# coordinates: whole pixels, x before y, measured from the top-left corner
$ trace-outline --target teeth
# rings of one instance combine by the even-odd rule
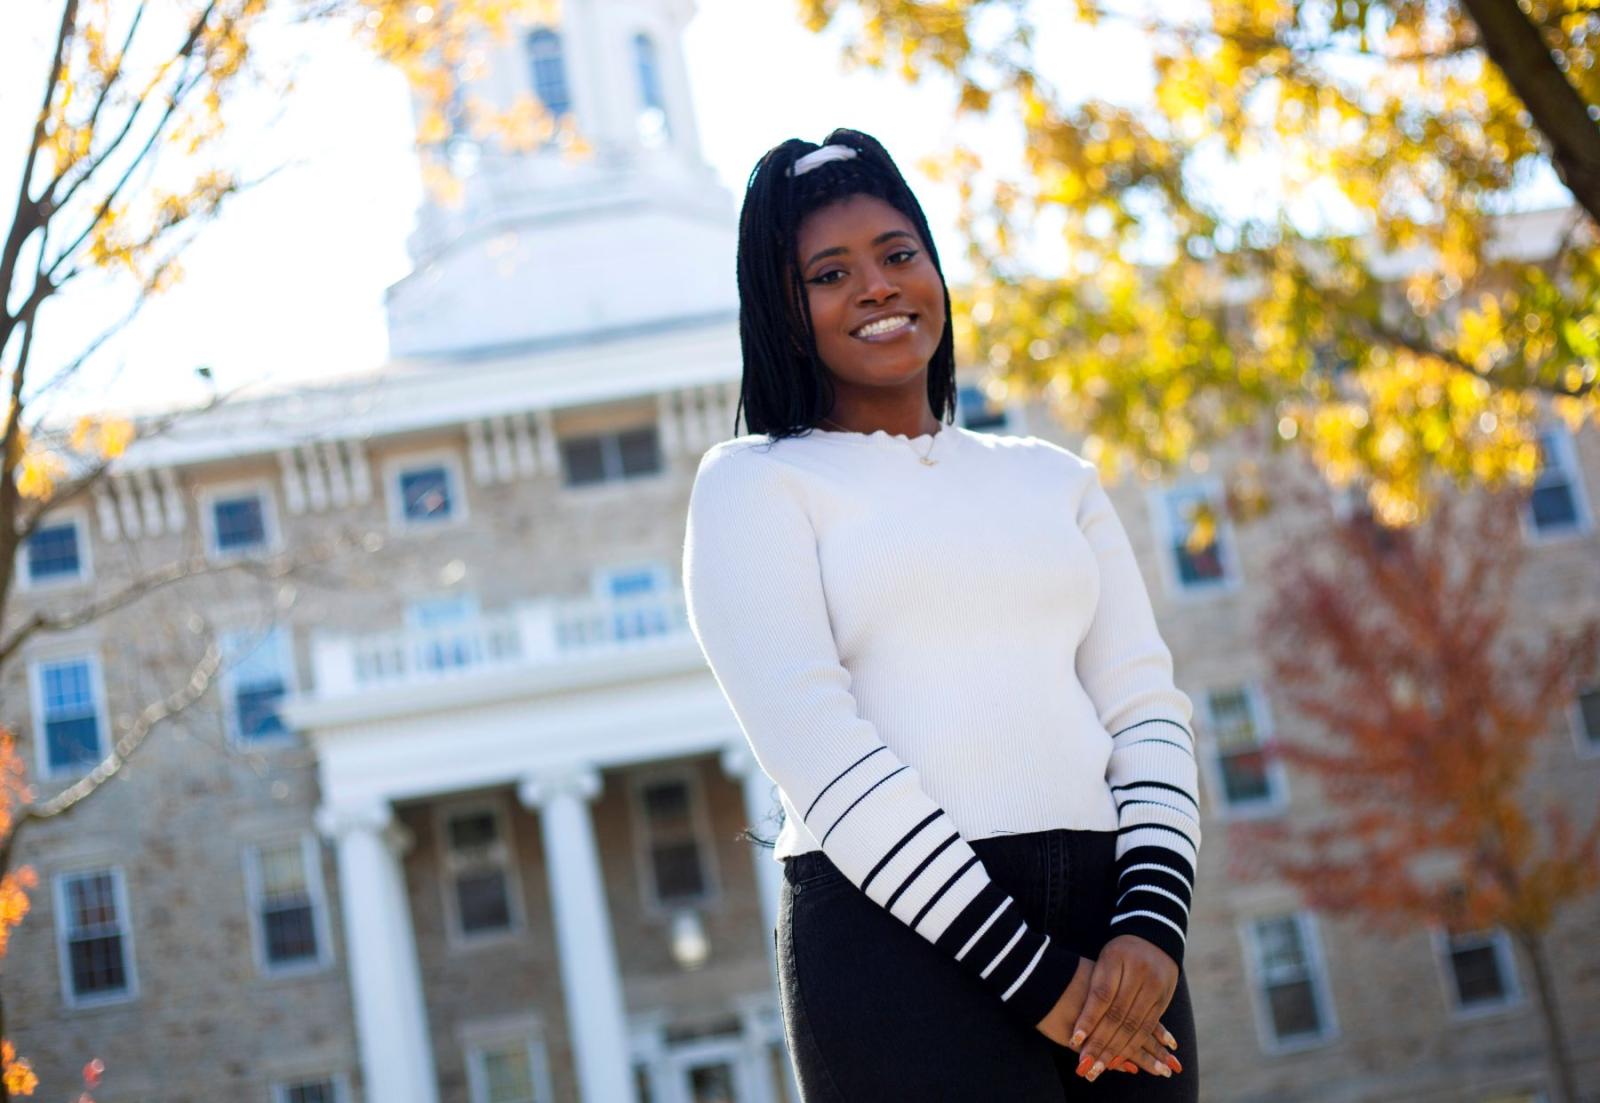
[[[910,323],[910,317],[902,314],[878,320],[857,330],[856,335],[862,337],[872,336],[894,330]]]

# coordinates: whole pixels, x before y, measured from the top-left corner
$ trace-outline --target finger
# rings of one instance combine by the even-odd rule
[[[1105,1011],[1115,997],[1120,986],[1122,966],[1119,961],[1102,956],[1096,963],[1091,977],[1089,993],[1076,1021],[1069,1045],[1081,1053],[1080,1047],[1098,1026]]]
[[[1146,1035],[1136,1040],[1135,1047],[1137,1052],[1124,1059],[1124,1063],[1132,1063],[1142,1070],[1152,1075],[1167,1076],[1176,1072],[1169,1060],[1171,1056],[1164,1047],[1152,1036]]]
[[[1123,989],[1117,1002],[1123,1007],[1123,1016],[1096,1057],[1108,1066],[1118,1060],[1130,1057],[1135,1049],[1135,1043],[1140,1035],[1148,1034],[1146,1018],[1153,1018],[1152,1009],[1154,1001],[1150,997],[1148,988],[1137,987],[1138,982],[1125,977]]]
[[[1086,1078],[1092,1081],[1102,1072],[1112,1057],[1122,1056],[1121,1052],[1112,1050],[1111,1042],[1124,1031],[1131,1011],[1131,1004],[1137,992],[1130,989],[1128,982],[1121,985],[1101,1016],[1099,1024],[1090,1033],[1081,1051],[1084,1059],[1079,1063],[1088,1062],[1089,1066],[1084,1074]]]

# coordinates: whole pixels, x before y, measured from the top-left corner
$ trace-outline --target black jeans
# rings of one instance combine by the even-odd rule
[[[1160,1020],[1174,1035],[1183,1072],[1170,1077],[1106,1070],[1092,1083],[1075,1074],[1079,1054],[1008,1018],[994,994],[934,946],[857,889],[820,850],[785,859],[776,937],[783,1028],[806,1103],[878,1103],[894,1100],[1006,1101],[1010,1103],[1053,1103],[1091,1099],[1129,1103],[1191,1103],[1198,1099],[1199,1063],[1188,987],[1181,969],[1175,994]],[[1083,956],[1095,957],[1115,932],[1106,928],[1114,908],[1114,832],[1058,829],[973,840],[971,845],[995,881],[1013,896],[1028,920]]]

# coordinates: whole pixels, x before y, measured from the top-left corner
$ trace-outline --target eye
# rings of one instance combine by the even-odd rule
[[[897,257],[903,257],[907,259],[900,263],[907,263],[917,255],[917,250],[908,248],[896,251],[890,255],[888,259],[893,260]]]
[[[836,282],[838,282],[830,277],[838,276],[842,277],[845,274],[840,270],[832,270],[812,278],[808,282],[814,284],[822,285],[826,286]]]

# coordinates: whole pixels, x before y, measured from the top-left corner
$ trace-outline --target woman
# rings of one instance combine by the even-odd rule
[[[839,129],[821,145],[787,140],[761,158],[748,184],[737,243],[744,416],[751,433],[718,443],[702,458],[690,497],[683,566],[690,625],[762,769],[778,784],[785,820],[774,850],[784,869],[776,941],[785,1035],[807,1100],[1196,1100],[1194,1025],[1181,965],[1200,837],[1190,701],[1178,688],[1126,535],[1091,463],[1043,439],[979,433],[954,425],[954,360],[947,291],[923,211],[884,148],[867,134]]]

